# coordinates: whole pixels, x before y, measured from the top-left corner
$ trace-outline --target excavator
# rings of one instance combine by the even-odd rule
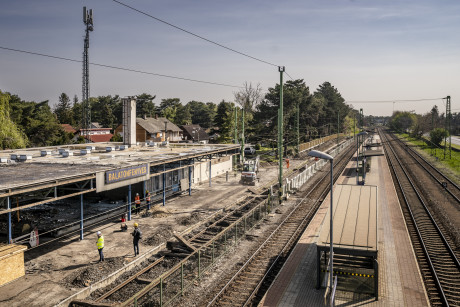
[[[259,170],[259,166],[260,156],[257,155],[256,157],[248,159],[249,158],[245,158],[243,165],[243,169],[241,175],[241,182],[244,184],[248,184],[255,185],[256,183],[256,179],[258,182],[259,178],[257,177]]]

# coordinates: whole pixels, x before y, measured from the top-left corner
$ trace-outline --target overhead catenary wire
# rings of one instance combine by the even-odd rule
[[[404,103],[409,102],[428,101],[432,101],[444,99],[446,98],[424,98],[422,99],[413,99],[403,100],[399,99],[393,100],[384,100],[378,101],[374,100],[370,100],[364,101],[366,100],[360,101],[344,101],[347,103],[352,103],[356,104],[365,103]]]
[[[135,8],[120,1],[116,0],[111,0],[114,2],[125,7],[137,12],[148,17],[172,27],[200,39],[220,47],[230,51],[244,56],[263,63],[273,66],[277,67],[280,66],[247,54],[221,44],[197,34],[175,25],[169,22],[163,20],[148,13]]]
[[[285,74],[293,81],[295,80],[285,71]]]
[[[237,88],[241,89],[244,87],[235,85],[214,82],[181,77],[162,74],[144,71],[128,68],[116,66],[91,62],[88,64],[95,66],[113,69],[132,72],[150,75],[161,77],[174,79],[192,82],[207,84],[228,87]],[[84,61],[80,60],[57,56],[29,51],[19,49],[11,48],[0,46],[0,49],[16,52],[39,56],[71,62],[81,63]]]

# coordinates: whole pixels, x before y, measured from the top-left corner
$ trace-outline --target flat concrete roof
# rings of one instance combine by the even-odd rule
[[[333,204],[334,208],[333,213],[333,244],[335,248],[350,250],[357,252],[361,251],[373,253],[377,251],[377,187],[368,185],[363,186],[359,185],[335,185],[333,193]],[[328,212],[321,230],[318,242],[318,247],[329,247],[330,241],[330,217]]]
[[[115,148],[121,144],[106,143],[87,144],[11,150],[0,151],[0,157],[10,159],[12,154],[28,156],[28,159],[23,162],[12,161],[7,163],[0,163],[0,192],[13,188],[38,184],[58,180],[62,180],[95,174],[97,172],[138,165],[146,163],[153,165],[166,163],[219,153],[239,148],[239,145],[215,144],[198,145],[190,144],[171,144],[165,147],[149,146],[134,146],[121,151]],[[79,152],[87,146],[95,146],[91,153],[84,155]],[[59,149],[64,149],[72,153],[67,158],[59,154]],[[114,147],[111,152],[106,152],[106,147]],[[41,156],[42,151],[48,151],[47,156]]]

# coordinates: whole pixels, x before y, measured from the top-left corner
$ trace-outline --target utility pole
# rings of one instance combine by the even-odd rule
[[[85,142],[90,142],[89,137],[89,130],[91,126],[91,110],[89,98],[90,98],[89,81],[89,62],[88,58],[89,40],[89,32],[93,30],[93,14],[92,9],[86,11],[86,7],[83,7],[83,21],[86,27],[86,33],[84,41],[83,63],[82,98],[82,123],[83,137],[85,138]]]
[[[297,148],[297,154],[299,154],[300,150],[300,131],[299,127],[300,109],[300,98],[297,106],[296,115],[296,130]]]
[[[445,124],[445,128],[448,134],[449,140],[449,159],[451,159],[451,136],[450,132],[451,118],[451,107],[450,96],[447,96],[446,99],[446,113]],[[444,159],[446,158],[447,142],[447,136],[445,136],[444,143]]]
[[[337,125],[337,146],[339,143],[339,138],[340,126],[339,122],[340,124],[340,116],[338,111],[337,118],[338,118]]]
[[[279,202],[281,205],[282,199],[282,195],[283,173],[283,72],[285,71],[285,67],[284,66],[280,66],[278,67],[280,74],[280,103],[278,117],[278,140],[279,162]]]
[[[434,127],[434,113],[432,110],[431,115],[431,131],[433,131]],[[430,140],[431,147],[430,145],[431,149],[431,155],[433,155],[433,149],[434,147],[431,141]]]
[[[354,124],[353,130],[354,132],[354,137],[355,139],[356,131],[356,113],[354,112],[353,122]]]
[[[244,164],[244,148],[245,144],[244,137],[244,129],[245,131],[244,122],[244,107],[242,107],[242,129],[241,146],[241,164]]]
[[[234,144],[238,144],[238,137],[237,130],[238,132],[237,125],[238,124],[237,117],[237,108],[235,104],[234,113]],[[236,168],[237,161],[237,157],[235,154],[234,156],[234,160],[235,170]]]

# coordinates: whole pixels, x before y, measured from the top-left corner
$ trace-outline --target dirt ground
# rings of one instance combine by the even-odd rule
[[[230,205],[242,196],[252,194],[250,187],[239,184],[239,175],[231,173],[227,183],[225,175],[217,177],[212,180],[212,188],[207,182],[194,187],[191,197],[186,194],[168,199],[165,207],[160,205],[151,209],[151,215],[147,217],[133,215],[132,221],[128,222],[129,228],[127,232],[120,232],[120,223],[108,223],[90,232],[85,232],[85,239],[80,241],[76,236],[67,240],[49,244],[46,248],[35,249],[25,252],[25,263],[26,275],[0,288],[0,306],[52,306],[82,289],[104,278],[114,271],[135,260],[131,234],[134,222],[138,222],[143,234],[143,238],[140,243],[140,251],[141,255],[172,237],[173,233],[183,231],[192,225],[206,218],[217,211]],[[256,185],[265,185],[277,177],[278,170],[277,165],[267,165],[259,171],[260,182]],[[97,237],[95,233],[98,229],[103,233],[105,240],[104,254],[107,261],[101,263],[97,262],[99,258],[96,246]],[[291,168],[302,161],[291,159]]]

